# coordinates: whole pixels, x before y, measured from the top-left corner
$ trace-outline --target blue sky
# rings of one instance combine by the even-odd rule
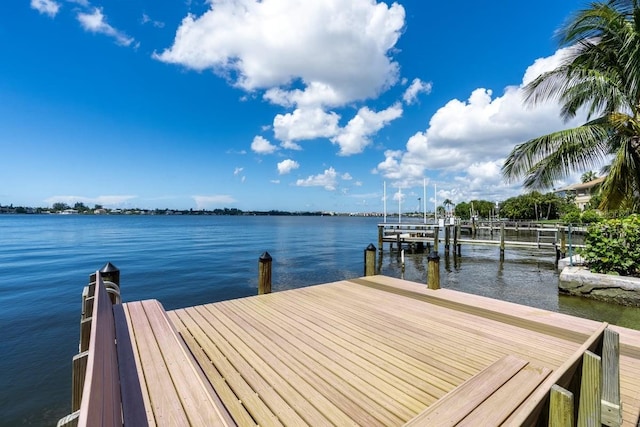
[[[428,208],[448,197],[455,203],[473,199],[502,200],[521,193],[520,184],[504,184],[499,167],[514,145],[536,136],[581,123],[584,117],[567,124],[558,119],[558,105],[523,106],[520,86],[557,63],[559,54],[553,33],[571,13],[586,5],[584,1],[462,1],[453,3],[409,0],[394,3],[370,0],[187,0],[170,2],[143,0],[9,0],[0,3],[0,205],[51,206],[54,202],[97,204],[115,208],[209,209],[231,207],[247,210],[314,210],[352,212],[383,211],[383,184],[386,182],[388,211],[397,211],[398,188],[406,210],[416,210],[426,181]]]

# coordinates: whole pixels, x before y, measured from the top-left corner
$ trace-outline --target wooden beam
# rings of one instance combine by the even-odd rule
[[[602,356],[602,371],[603,375],[602,388],[602,399],[601,406],[602,424],[611,427],[619,427],[622,423],[622,409],[620,397],[620,353],[619,334],[611,329],[607,328],[604,334]]]
[[[569,391],[555,384],[551,387],[549,419],[549,427],[574,427],[574,395]]]
[[[601,357],[589,351],[585,351],[583,358],[582,374],[580,392],[580,401],[578,411],[578,418],[577,427],[599,427],[601,424],[601,386],[602,376]]]

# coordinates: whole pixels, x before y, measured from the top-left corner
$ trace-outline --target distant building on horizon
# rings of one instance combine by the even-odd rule
[[[575,199],[574,201],[580,210],[585,210],[591,199],[592,195],[592,191],[596,186],[600,184],[605,180],[606,176],[603,176],[587,182],[575,184],[553,191],[560,197],[565,197],[570,194],[575,194]]]

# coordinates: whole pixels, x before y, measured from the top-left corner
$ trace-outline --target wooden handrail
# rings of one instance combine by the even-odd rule
[[[94,300],[87,366],[78,422],[78,426],[122,426],[120,387],[118,379],[118,366],[115,342],[115,330],[112,304],[103,281],[99,272],[96,272],[96,288]]]

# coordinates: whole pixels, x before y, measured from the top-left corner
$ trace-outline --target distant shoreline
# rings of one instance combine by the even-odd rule
[[[347,216],[370,217],[383,217],[382,213],[373,212],[359,213],[349,213],[322,211],[282,211],[278,210],[260,211],[244,211],[239,209],[231,208],[208,210],[204,209],[200,210],[188,209],[183,210],[169,209],[141,209],[137,208],[127,209],[86,208],[82,209],[67,208],[63,209],[40,208],[24,207],[0,206],[0,214],[52,215],[185,215],[208,216],[212,215],[217,216]],[[387,214],[388,217],[398,216],[396,214]],[[402,216],[411,216],[413,213],[407,213]]]

